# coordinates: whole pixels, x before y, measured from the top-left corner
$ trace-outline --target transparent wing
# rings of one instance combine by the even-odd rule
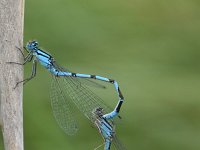
[[[120,140],[118,138],[116,135],[113,135],[112,143],[113,143],[115,149],[118,150],[127,150]]]
[[[55,76],[53,76],[51,87],[50,98],[51,96],[51,104],[54,116],[56,120],[59,125],[64,131],[66,133],[69,135],[73,135],[77,132],[78,128],[76,120],[75,121],[74,111],[72,108],[74,107],[72,103],[69,101],[67,100],[69,99],[65,93],[65,92],[62,88],[60,84]]]
[[[79,78],[79,82],[87,86],[93,87],[97,88],[106,89],[106,86],[103,85],[94,81],[91,79]]]
[[[95,108],[99,107],[103,108],[105,113],[112,111],[112,109],[104,103],[104,101],[95,94],[87,87],[83,84],[82,84],[78,78],[74,77],[70,77],[64,76],[66,77],[54,77],[57,79],[58,83],[63,91],[69,96],[71,100],[79,110],[84,115],[93,122],[94,122],[93,113],[92,113]]]

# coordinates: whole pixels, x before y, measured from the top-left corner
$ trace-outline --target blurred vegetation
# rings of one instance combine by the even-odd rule
[[[170,0],[166,1],[162,0],[134,0],[130,1],[110,0],[93,1],[85,0],[59,0],[55,1],[51,0],[26,0],[25,19],[25,34],[24,41],[26,42],[30,39],[37,39],[40,43],[41,47],[45,49],[54,56],[59,63],[75,72],[84,73],[96,74],[115,79],[118,81],[126,99],[121,112],[122,120],[117,123],[117,135],[128,149],[147,150],[200,150],[200,121],[199,117],[200,111],[200,71],[199,67],[200,63],[200,1],[196,0]],[[94,128],[86,118],[79,116],[80,128],[78,134],[72,137],[67,135],[58,127],[52,114],[49,97],[51,77],[47,71],[38,65],[37,77],[24,86],[24,140],[26,150],[92,150],[103,142],[96,128]],[[115,93],[109,88],[102,96],[108,104],[114,107],[117,102],[117,98],[112,98]],[[29,76],[31,69],[31,63],[25,67],[25,76]]]

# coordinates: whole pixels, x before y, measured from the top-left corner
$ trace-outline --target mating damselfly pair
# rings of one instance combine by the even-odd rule
[[[125,149],[117,138],[115,132],[115,126],[113,118],[119,115],[118,114],[122,105],[124,98],[116,81],[111,79],[106,78],[101,76],[86,74],[74,73],[58,65],[55,60],[51,55],[40,49],[37,41],[33,40],[33,41],[28,42],[25,48],[28,53],[26,57],[20,48],[18,48],[24,57],[24,63],[8,62],[16,64],[23,65],[29,62],[33,61],[32,68],[32,72],[30,77],[18,82],[16,85],[16,88],[19,83],[24,83],[24,84],[36,76],[36,67],[38,62],[44,67],[52,74],[53,78],[52,82],[50,95],[51,99],[51,103],[54,116],[59,125],[67,134],[72,135],[76,133],[78,129],[77,122],[75,118],[74,113],[73,107],[76,106],[79,110],[82,113],[94,124],[96,125],[104,139],[104,150],[110,150],[111,143],[113,142],[116,149],[118,150]],[[98,80],[106,82],[113,84],[117,93],[119,99],[117,104],[113,111],[106,105],[102,99],[95,94],[85,85],[90,84],[94,86],[105,87],[91,80]]]

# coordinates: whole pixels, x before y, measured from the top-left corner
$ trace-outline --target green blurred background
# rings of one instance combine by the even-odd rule
[[[123,1],[119,0],[103,0],[99,1],[81,0],[26,0],[25,15],[25,32],[24,43],[31,39],[37,39],[40,43],[41,47],[45,49],[54,56],[59,64],[68,68],[74,72],[96,74],[115,79],[118,81],[126,99],[121,112],[122,120],[117,123],[117,134],[126,147],[130,150],[200,150],[200,67],[200,0],[127,0]],[[26,150],[92,150],[103,142],[103,141],[96,128],[92,127],[91,123],[87,119],[82,116],[79,117],[80,128],[78,134],[72,137],[65,134],[58,126],[52,114],[49,95],[51,78],[50,74],[43,68],[38,65],[37,77],[24,86],[24,141]],[[99,93],[110,106],[114,107],[117,102],[114,91],[109,85],[107,90]],[[29,76],[31,71],[31,63],[25,67],[25,77]]]

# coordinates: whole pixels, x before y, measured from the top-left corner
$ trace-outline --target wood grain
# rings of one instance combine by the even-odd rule
[[[22,62],[23,59],[20,53],[15,46],[23,48],[23,36],[24,4],[24,0],[1,0],[0,3],[0,87],[1,91],[0,96],[0,104],[1,128],[3,133],[4,147],[5,150],[23,150],[23,117],[22,102],[23,90],[23,86],[21,83],[18,87],[14,89],[16,82],[23,80],[23,66],[18,65],[14,64],[10,64],[6,63],[11,61],[16,62]]]

